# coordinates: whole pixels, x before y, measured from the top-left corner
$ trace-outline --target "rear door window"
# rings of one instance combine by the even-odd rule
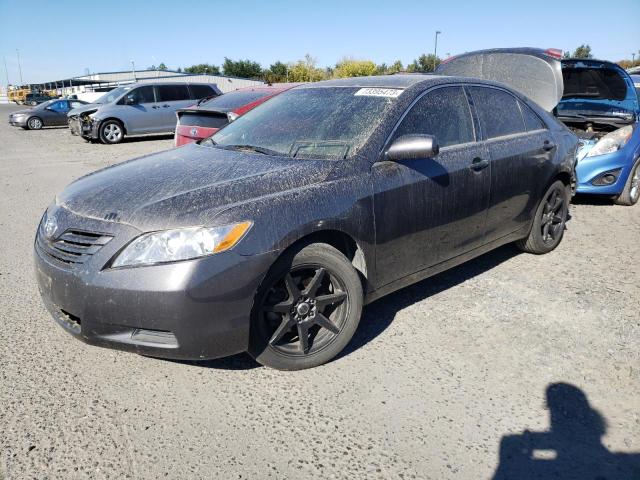
[[[394,134],[394,140],[402,135],[413,134],[427,134],[435,136],[439,146],[444,147],[472,142],[475,140],[474,129],[468,100],[461,86],[439,88],[426,94],[418,100],[404,118]]]
[[[162,85],[158,86],[158,93],[159,97],[158,101],[161,102],[177,101],[186,100],[190,99],[189,91],[186,85],[181,85],[177,84],[175,85]]]
[[[199,99],[207,97],[216,94],[211,87],[206,85],[190,85],[189,88],[191,92],[191,99]]]
[[[543,129],[547,128],[546,127],[540,118],[534,113],[532,109],[522,102],[518,101],[527,131],[533,131]]]
[[[518,100],[512,95],[502,90],[488,87],[474,87],[469,88],[477,111],[483,133],[485,139],[490,139],[508,135],[522,133],[526,131],[522,115],[518,104]]]
[[[73,109],[81,107],[84,105],[82,102],[78,101],[73,101],[73,100],[69,102],[70,104],[70,108]]]

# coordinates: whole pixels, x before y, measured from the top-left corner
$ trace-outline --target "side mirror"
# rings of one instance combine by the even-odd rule
[[[436,156],[439,152],[439,147],[437,141],[434,136],[430,135],[416,134],[402,135],[394,141],[385,153],[385,160],[400,161],[414,159],[422,159]]]
[[[138,102],[135,94],[127,94],[125,98],[125,102],[123,102],[127,105],[134,105],[138,104]]]

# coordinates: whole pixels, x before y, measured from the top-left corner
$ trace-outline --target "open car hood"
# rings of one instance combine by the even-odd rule
[[[500,82],[528,97],[550,113],[562,99],[564,86],[560,59],[551,55],[549,51],[531,48],[509,48],[507,49],[497,49],[483,50],[466,53],[446,60],[438,67],[435,73],[440,75],[470,77]]]

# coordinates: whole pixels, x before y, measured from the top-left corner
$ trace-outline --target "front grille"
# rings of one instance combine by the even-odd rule
[[[42,231],[39,230],[37,237],[37,245],[42,252],[58,261],[69,265],[83,263],[96,253],[114,237],[100,233],[90,232],[75,230],[68,230],[56,239],[51,241],[45,238]]]

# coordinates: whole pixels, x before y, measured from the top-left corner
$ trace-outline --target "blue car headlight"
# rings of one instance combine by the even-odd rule
[[[601,138],[591,150],[586,154],[586,158],[612,153],[622,148],[629,140],[633,132],[633,125],[629,125],[609,133]]]

